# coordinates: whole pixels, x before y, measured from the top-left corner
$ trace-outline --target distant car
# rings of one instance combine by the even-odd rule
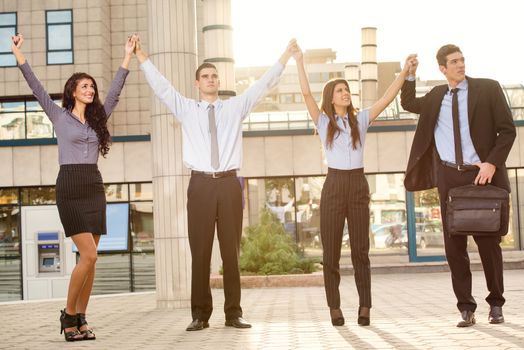
[[[393,246],[391,242],[395,240],[391,238],[395,236],[400,237],[401,228],[401,224],[397,223],[388,223],[390,224],[376,225],[371,226],[372,240],[373,238],[372,245],[375,248],[387,248]]]
[[[444,246],[444,239],[441,224],[428,222],[426,223],[416,223],[416,244],[418,248],[424,249],[429,246]],[[401,242],[406,246],[408,245],[408,241],[407,226],[404,224],[402,227]]]

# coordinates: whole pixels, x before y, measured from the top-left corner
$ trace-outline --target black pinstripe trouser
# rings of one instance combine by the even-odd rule
[[[371,307],[371,279],[369,254],[369,204],[370,200],[369,187],[362,168],[350,170],[339,170],[330,167],[321,193],[320,216],[320,225],[323,250],[323,273],[328,306],[333,309],[340,308],[340,294],[339,290],[340,280],[340,262],[344,223],[347,218],[351,251],[351,257],[356,285],[359,296],[359,306]]]

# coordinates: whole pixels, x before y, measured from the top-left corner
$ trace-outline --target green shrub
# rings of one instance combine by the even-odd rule
[[[297,245],[285,231],[282,224],[278,220],[268,209],[264,209],[261,213],[260,223],[246,228],[246,234],[242,239],[241,245],[240,268],[242,274],[250,274],[265,275],[306,273],[310,273],[316,270],[315,261],[314,259],[303,257],[299,252]]]

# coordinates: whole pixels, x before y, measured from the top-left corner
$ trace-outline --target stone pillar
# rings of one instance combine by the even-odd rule
[[[198,44],[199,50],[199,62],[208,62],[216,65],[219,76],[220,82],[219,98],[223,100],[236,95],[235,84],[234,63],[232,43],[231,8],[231,4],[230,0],[202,0],[197,3],[198,34],[203,42]],[[222,263],[219,246],[218,237],[215,231],[211,262],[211,273],[218,276]]]
[[[156,287],[157,307],[165,309],[180,308],[190,306],[191,279],[191,257],[187,229],[187,189],[189,181],[189,171],[183,166],[182,151],[182,129],[173,116],[153,93],[151,104],[152,116],[151,120],[152,126],[151,140],[153,155],[153,179]],[[194,73],[197,67],[196,18],[196,9],[195,0],[149,0],[148,4],[149,54],[152,61],[159,70],[182,95],[191,98],[198,98],[194,84]]]
[[[362,103],[362,109],[367,108],[377,101],[377,96],[378,74],[376,52],[377,45],[376,44],[376,28],[370,27],[366,27],[361,30],[362,36],[362,46],[361,79],[362,89],[361,93]]]
[[[225,99],[236,95],[232,36],[233,30],[231,23],[231,0],[203,0],[202,12],[203,11],[202,31],[204,39],[204,62],[208,62],[214,64],[217,68],[220,79],[220,83],[219,98]]]
[[[350,65],[346,65],[344,70],[344,74],[345,78],[348,82],[351,94],[352,105],[356,108],[360,108],[361,104],[360,97],[360,72],[358,64],[352,64]]]

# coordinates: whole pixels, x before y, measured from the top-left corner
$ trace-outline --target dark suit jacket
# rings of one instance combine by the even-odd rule
[[[489,79],[478,79],[467,77],[468,83],[468,114],[470,133],[474,147],[482,162],[489,162],[497,167],[492,183],[509,191],[510,186],[505,164],[516,135],[516,132],[511,112],[499,83]],[[437,86],[421,98],[415,98],[415,81],[405,80],[401,92],[401,105],[406,110],[420,115],[411,150],[404,181],[405,188],[410,191],[417,191],[437,187],[437,168],[439,159],[436,150],[434,139],[434,132],[444,94],[448,91],[448,84]]]

